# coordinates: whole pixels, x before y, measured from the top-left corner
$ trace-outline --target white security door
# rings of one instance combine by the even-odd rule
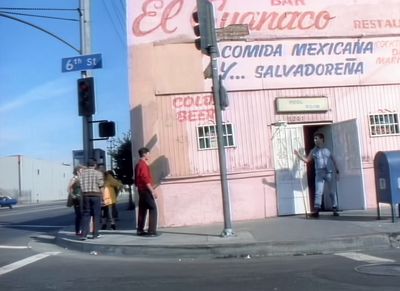
[[[332,129],[332,136],[333,154],[338,164],[338,167],[340,171],[339,179],[337,182],[338,203],[341,210],[350,210],[365,209],[366,207],[362,166],[361,157],[361,153],[357,123],[356,119],[353,119],[337,123],[331,125]]]
[[[278,202],[278,215],[289,215],[305,213],[309,208],[309,202],[306,170],[304,163],[298,160],[294,154],[294,149],[299,149],[302,154],[304,154],[304,140],[303,127],[296,125],[290,125],[286,126],[276,126],[272,128],[273,132],[272,133],[276,183],[276,187]]]

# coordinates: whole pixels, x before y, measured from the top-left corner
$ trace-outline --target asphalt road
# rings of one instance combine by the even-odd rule
[[[400,274],[400,253],[398,249],[384,250],[367,253],[363,252],[339,253],[331,255],[297,256],[231,259],[192,259],[188,260],[170,259],[159,260],[153,259],[136,259],[125,257],[103,256],[76,252],[60,248],[52,243],[52,236],[59,228],[72,223],[72,210],[60,205],[47,206],[10,210],[5,209],[0,211],[0,290],[138,290],[189,291],[204,290],[232,291],[239,290],[270,290],[274,291],[285,290],[321,290],[326,291],[335,290],[358,290],[362,291],[377,290],[399,290]]]

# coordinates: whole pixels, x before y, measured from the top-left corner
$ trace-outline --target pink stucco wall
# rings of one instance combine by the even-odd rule
[[[232,217],[233,221],[276,216],[278,199],[275,182],[275,158],[273,149],[274,125],[277,121],[304,126],[313,127],[355,119],[358,125],[363,174],[365,206],[376,207],[373,160],[377,151],[398,149],[400,135],[384,136],[371,136],[369,129],[369,113],[399,113],[400,72],[397,68],[400,61],[400,26],[397,15],[400,0],[381,1],[369,0],[354,1],[338,0],[268,1],[214,0],[217,28],[233,23],[249,24],[248,42],[220,40],[219,45],[221,53],[218,70],[223,74],[225,86],[229,93],[230,105],[223,113],[223,121],[233,124],[235,131],[235,146],[226,150]],[[191,14],[195,7],[195,0],[128,1],[128,32],[130,57],[131,109],[134,153],[141,145],[150,147],[154,157],[153,169],[161,194],[158,202],[161,226],[202,224],[223,221],[221,188],[219,181],[219,165],[217,151],[198,149],[196,127],[215,123],[210,79],[204,79],[203,72],[210,60],[194,48]],[[324,97],[328,98],[328,110],[319,112],[276,112],[276,98]],[[295,19],[296,15],[314,22],[305,28]],[[259,15],[251,11],[257,11],[270,18],[260,23]],[[276,25],[281,20],[282,28]]]
[[[174,226],[207,224],[215,222],[220,222],[224,221],[222,202],[221,185],[220,187],[219,176],[211,176],[207,178],[181,179],[174,181],[164,181],[160,187],[161,196],[158,203],[162,214],[159,220],[160,226]],[[228,180],[232,222],[233,221],[265,218],[276,216],[276,203],[273,172],[259,172],[237,175],[230,175]]]

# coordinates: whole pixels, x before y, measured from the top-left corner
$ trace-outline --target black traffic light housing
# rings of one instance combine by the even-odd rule
[[[200,50],[204,54],[210,56],[212,52],[216,53],[216,56],[219,56],[215,29],[214,12],[213,5],[207,0],[197,0],[197,11],[193,12],[194,27],[193,27],[195,35],[198,37],[195,41],[196,48]]]
[[[95,97],[94,82],[94,78],[92,77],[86,77],[88,78],[84,78],[78,79],[77,85],[78,93],[78,100],[79,116],[90,116],[94,114],[95,112]]]
[[[112,121],[104,121],[99,123],[99,136],[102,137],[111,137],[115,136],[115,123]]]

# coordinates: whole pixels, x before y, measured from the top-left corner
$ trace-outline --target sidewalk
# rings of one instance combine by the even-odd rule
[[[100,231],[102,237],[83,241],[78,240],[75,235],[72,226],[62,230],[56,235],[56,243],[66,248],[99,255],[119,255],[137,257],[166,258],[189,258],[210,257],[214,258],[235,257],[245,257],[318,254],[345,251],[353,251],[379,248],[400,247],[400,222],[391,223],[390,208],[381,206],[381,220],[377,220],[377,213],[376,209],[361,211],[348,211],[340,212],[340,217],[333,217],[331,212],[322,212],[319,219],[306,219],[305,215],[279,217],[243,222],[233,222],[234,236],[222,238],[220,235],[224,228],[223,223],[201,226],[166,228],[159,228],[160,237],[145,237],[137,236],[134,227],[134,212],[126,210],[126,204],[120,204],[119,209],[120,219],[117,223],[117,231],[110,230]]]

